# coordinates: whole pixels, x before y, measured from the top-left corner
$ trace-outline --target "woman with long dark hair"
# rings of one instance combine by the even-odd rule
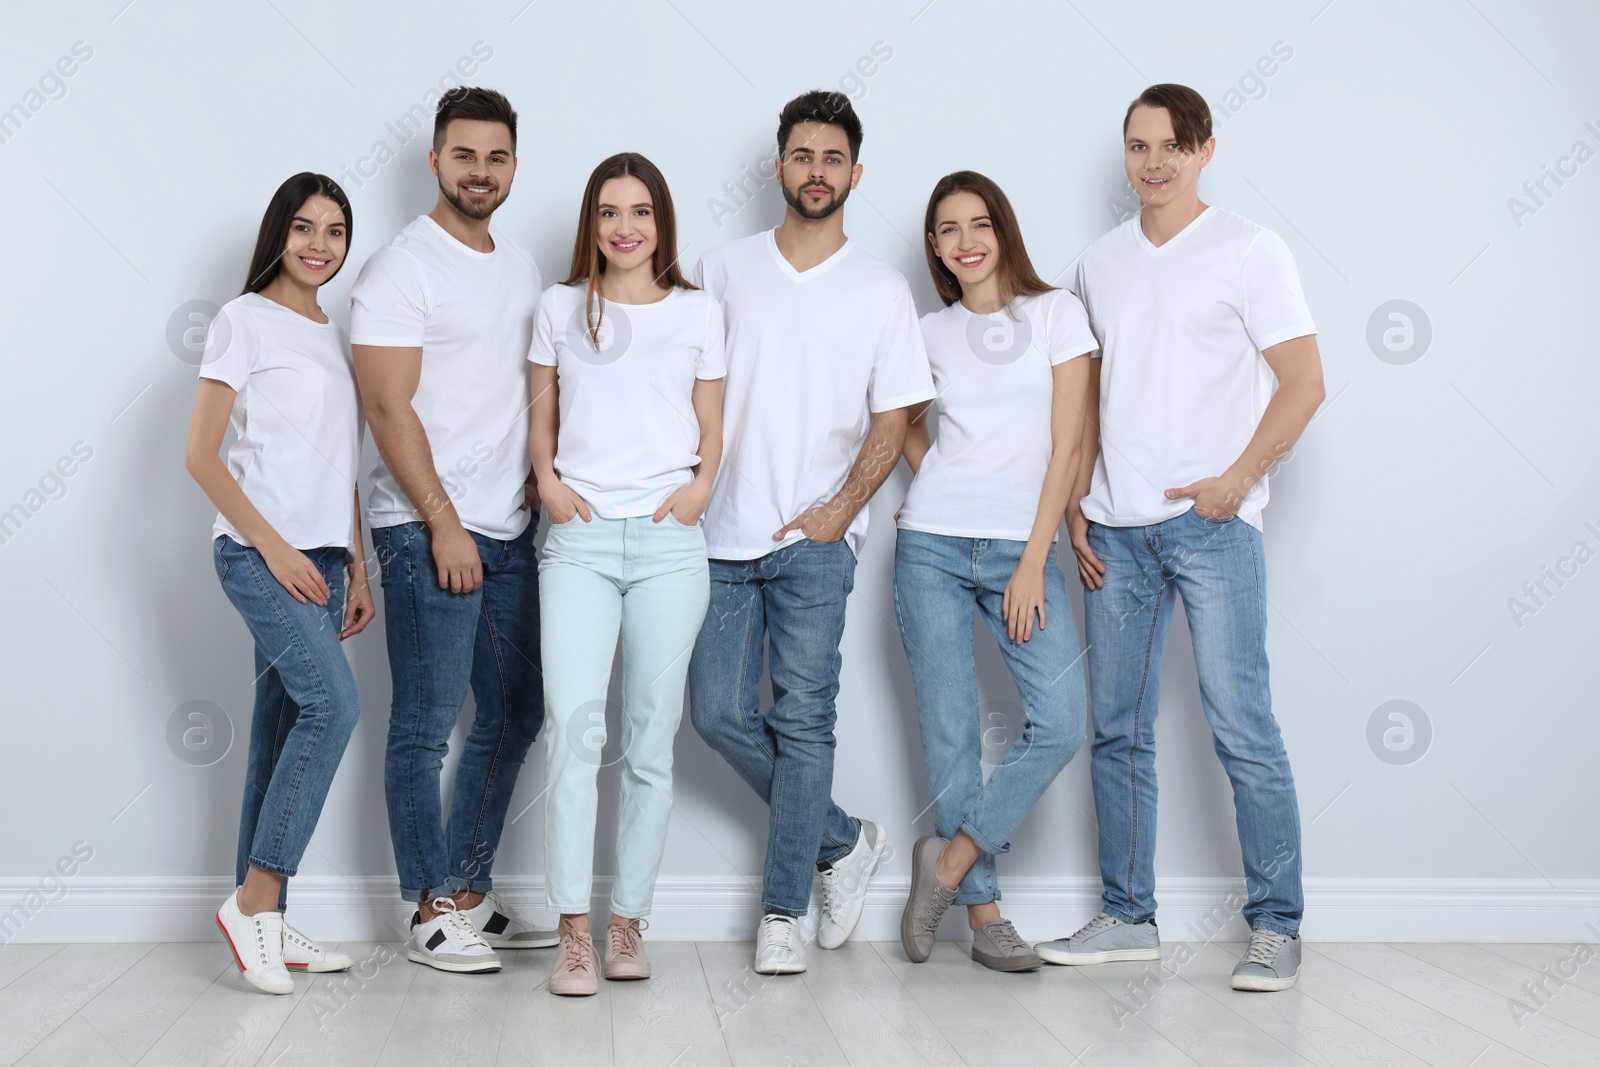
[[[903,451],[915,475],[898,520],[894,578],[897,615],[915,686],[937,836],[924,837],[914,846],[912,887],[901,923],[903,948],[914,963],[929,957],[939,919],[952,903],[966,905],[974,960],[1001,971],[1036,970],[1042,962],[999,911],[994,857],[1009,850],[1008,839],[1083,741],[1086,701],[1078,643],[1054,546],[1076,472],[1084,424],[1089,355],[1098,347],[1081,304],[1071,292],[1051,288],[1033,270],[1009,199],[992,180],[973,171],[957,171],[938,181],[928,202],[924,225],[928,266],[945,309],[923,316],[922,330],[939,397],[922,418],[914,417]],[[1020,730],[1012,737],[1005,715],[982,721],[974,659],[975,608],[996,639],[1022,700]],[[937,436],[931,441],[928,424],[937,405]]]
[[[584,191],[569,277],[540,297],[531,349],[533,410],[530,440],[537,490],[551,521],[540,567],[541,642],[546,704],[546,869],[548,907],[561,914],[559,954],[548,983],[552,994],[595,994],[599,966],[589,926],[598,772],[606,739],[606,699],[620,634],[622,650],[622,733],[620,814],[604,973],[608,979],[643,979],[651,973],[640,939],[665,841],[671,802],[673,740],[680,721],[688,662],[709,601],[709,568],[701,522],[722,452],[723,316],[717,301],[689,285],[678,271],[673,204],[663,175],[647,158],[632,152],[610,156],[595,169]]]
[[[295,874],[358,716],[358,689],[339,642],[365,629],[375,612],[365,570],[355,481],[362,426],[355,378],[344,333],[319,307],[317,289],[337,274],[347,256],[352,222],[349,201],[333,179],[305,171],[283,182],[264,214],[243,294],[223,306],[208,331],[186,453],[186,468],[219,511],[213,529],[213,562],[225,593],[243,618],[255,642],[255,694],[237,859],[237,890],[221,905],[216,919],[246,980],[268,993],[293,993],[289,971],[336,971],[351,967],[351,957],[327,950],[286,923],[287,878]],[[224,462],[218,454],[229,426],[237,436]]]

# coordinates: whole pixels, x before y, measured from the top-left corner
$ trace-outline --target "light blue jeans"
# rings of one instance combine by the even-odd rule
[[[1106,568],[1103,588],[1085,592],[1087,655],[1093,698],[1092,782],[1099,823],[1099,853],[1105,913],[1127,922],[1141,922],[1155,915],[1154,866],[1157,792],[1154,740],[1163,652],[1176,596],[1182,596],[1192,641],[1203,709],[1214,735],[1214,746],[1232,785],[1246,884],[1243,915],[1250,925],[1296,936],[1303,911],[1299,812],[1291,769],[1271,704],[1265,641],[1267,609],[1261,532],[1237,518],[1224,522],[1209,521],[1191,510],[1161,523],[1135,527],[1088,526],[1088,543]]]
[[[574,519],[550,527],[539,569],[540,607],[547,726],[545,745],[548,791],[545,815],[545,862],[548,908],[565,915],[590,911],[599,768],[605,760],[607,694],[620,635],[622,651],[622,746],[617,868],[611,903],[612,914],[635,919],[649,914],[672,807],[673,741],[680,722],[689,661],[710,597],[704,533],[669,516],[658,523],[651,517]]]
[[[975,905],[1000,900],[994,857],[1009,851],[1009,838],[1084,741],[1086,704],[1081,652],[1054,545],[1044,566],[1046,628],[1036,626],[1027,642],[1012,642],[1002,608],[1004,590],[1020,560],[1025,541],[964,538],[901,530],[897,537],[894,572],[896,613],[915,685],[936,832],[947,840],[963,830],[983,852],[959,884],[954,904]],[[1003,753],[997,753],[988,780],[984,781],[985,739],[997,726],[981,720],[975,665],[975,607],[995,637],[1022,700],[1022,729]]]
[[[805,917],[818,863],[832,863],[855,848],[861,824],[832,801],[836,709],[847,598],[853,586],[856,559],[846,543],[802,539],[753,560],[711,560],[711,604],[695,647],[689,675],[692,721],[699,735],[739,774],[769,808],[769,834],[763,872],[762,905],[766,913]],[[766,661],[774,700],[767,712],[761,710],[758,686]]]
[[[222,534],[214,539],[214,565],[224,592],[243,618],[254,640],[256,684],[236,862],[236,882],[242,885],[251,866],[285,876],[280,888],[278,910],[286,906],[288,877],[296,873],[359,715],[359,698],[355,679],[339,640],[347,591],[346,569],[351,555],[344,547],[323,547],[304,552],[326,581],[330,594],[326,605],[298,601],[274,578],[259,551]]]

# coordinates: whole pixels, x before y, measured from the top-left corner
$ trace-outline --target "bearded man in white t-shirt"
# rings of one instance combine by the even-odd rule
[[[865,506],[899,460],[912,406],[934,398],[935,391],[909,286],[904,277],[845,238],[842,207],[860,178],[861,125],[846,95],[816,90],[791,100],[780,113],[775,170],[787,205],[781,226],[715,249],[702,259],[692,280],[724,305],[727,356],[723,459],[704,521],[711,572],[711,603],[690,664],[691,716],[696,729],[769,806],[769,830],[754,970],[764,974],[798,973],[806,967],[798,920],[807,914],[814,876],[820,869],[823,893],[818,939],[824,949],[842,946],[859,920],[868,882],[888,845],[883,825],[848,815],[832,799],[835,712],[845,608],[868,518]],[[763,712],[756,689],[766,661],[775,702]]]
[[[1091,412],[1068,520],[1084,593],[1093,725],[1092,768],[1103,891],[1100,915],[1072,936],[1036,947],[1046,961],[1068,964],[1160,959],[1153,876],[1156,787],[1154,736],[1163,650],[1176,596],[1182,598],[1190,630],[1203,708],[1232,786],[1248,897],[1241,911],[1253,930],[1249,946],[1232,977],[1233,989],[1290,989],[1298,977],[1302,907],[1300,818],[1288,758],[1272,708],[1265,648],[1266,606],[1261,513],[1267,499],[1267,474],[1292,447],[1324,398],[1319,350],[1293,258],[1278,235],[1199,199],[1198,181],[1215,150],[1209,107],[1194,89],[1164,83],[1149,88],[1130,105],[1124,121],[1125,173],[1141,200],[1141,213],[1090,246],[1080,261],[1076,286],[1101,347],[1091,364]]]
[[[407,958],[448,972],[492,972],[502,967],[494,950],[555,946],[556,932],[531,928],[492,888],[491,871],[518,773],[543,721],[535,530],[537,509],[528,508],[530,396],[525,359],[542,282],[532,258],[490,220],[509,193],[516,168],[516,114],[504,96],[492,89],[453,89],[438,103],[430,164],[440,186],[437,202],[367,260],[351,293],[351,341],[366,417],[382,459],[367,497],[367,518],[381,570],[393,691],[385,766],[386,802],[402,897],[415,903]],[[477,706],[457,767],[448,827],[442,822],[440,766],[469,688]]]

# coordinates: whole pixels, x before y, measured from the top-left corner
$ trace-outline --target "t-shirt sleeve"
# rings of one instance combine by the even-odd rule
[[[933,399],[936,395],[922,332],[909,287],[902,280],[888,313],[887,320],[878,342],[868,393],[869,410],[873,413],[888,411]]]
[[[1098,344],[1090,328],[1088,317],[1080,300],[1069,290],[1058,290],[1046,296],[1049,301],[1046,344],[1049,361],[1053,367],[1098,349]]]
[[[1081,257],[1076,270],[1073,291],[1084,313],[1085,321],[1095,340],[1095,347],[1091,353],[1091,358],[1100,358],[1102,354],[1098,340],[1098,333],[1095,329],[1090,304],[1087,274],[1085,267],[1085,257]]]
[[[1301,286],[1297,268],[1292,255],[1282,238],[1270,231],[1261,231],[1245,254],[1241,280],[1241,308],[1245,328],[1255,346],[1263,351],[1282,342],[1316,332]]]
[[[725,331],[724,317],[720,303],[713,298],[704,299],[705,309],[705,323],[704,336],[696,362],[696,379],[713,380],[726,378]]]
[[[260,340],[251,316],[230,303],[221,308],[208,327],[198,377],[218,380],[231,387],[236,393],[242,390],[260,355]]]
[[[351,344],[393,347],[419,347],[423,345],[428,302],[418,265],[412,255],[391,246],[378,250],[365,263],[350,294]]]
[[[709,287],[706,278],[707,273],[706,266],[706,257],[702,256],[690,273],[688,281],[698,289],[709,291]],[[712,293],[713,297],[720,297],[720,293]]]
[[[559,298],[553,285],[539,297],[534,316],[532,335],[528,358],[532,363],[545,366],[557,366],[558,362],[553,325],[554,305]]]

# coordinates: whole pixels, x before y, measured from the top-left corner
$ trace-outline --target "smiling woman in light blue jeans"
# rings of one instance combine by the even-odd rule
[[[946,308],[922,317],[923,334],[939,395],[927,414],[937,419],[937,440],[930,440],[927,418],[914,418],[904,451],[916,475],[899,516],[895,568],[895,608],[915,684],[936,835],[919,839],[913,854],[913,883],[902,919],[902,945],[913,963],[927,960],[941,915],[953,903],[967,906],[974,960],[1000,971],[1036,970],[1042,963],[1000,913],[994,857],[1009,850],[1009,838],[1083,741],[1086,700],[1078,643],[1054,544],[1077,463],[1090,353],[1096,346],[1081,304],[1072,293],[1052,288],[1038,277],[1028,258],[1013,211],[999,186],[976,172],[960,171],[939,180],[928,203],[925,227],[929,268]],[[1022,728],[985,781],[982,722],[975,665],[975,610],[993,633],[1022,699]]]
[[[672,748],[681,717],[690,654],[704,618],[710,591],[706,543],[700,524],[721,455],[721,410],[724,352],[721,308],[713,298],[687,284],[678,271],[671,197],[659,169],[637,153],[619,153],[598,165],[585,188],[570,276],[540,297],[531,348],[533,405],[530,444],[538,493],[551,521],[540,567],[541,646],[547,711],[545,852],[548,907],[561,914],[559,953],[547,984],[551,993],[578,996],[596,994],[599,965],[589,925],[599,768],[606,737],[606,699],[620,635],[622,654],[621,813],[604,971],[608,979],[644,979],[651,973],[640,939],[667,833],[672,793]]]

